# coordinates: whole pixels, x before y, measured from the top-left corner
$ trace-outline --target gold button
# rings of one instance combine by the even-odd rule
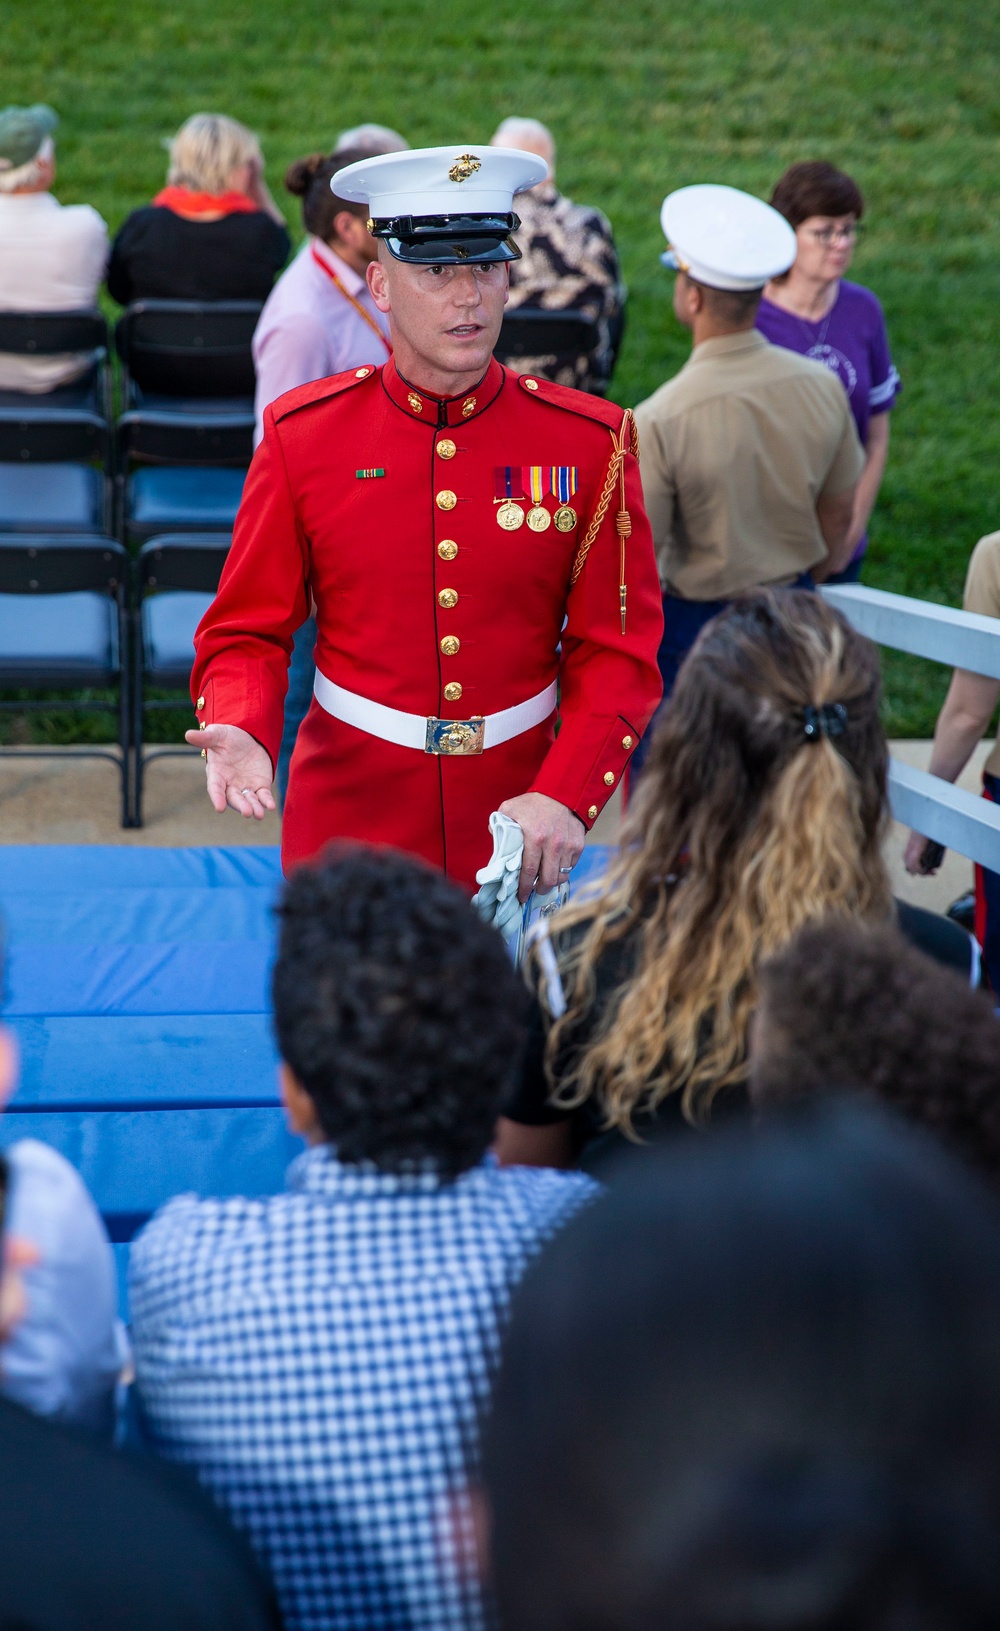
[[[445,561],[452,561],[457,557],[458,551],[458,544],[451,540],[442,540],[437,546],[437,552],[440,558]]]
[[[440,649],[443,655],[448,656],[454,656],[459,652],[460,646],[460,640],[455,636],[451,635],[443,638],[440,642]]]
[[[622,747],[627,751],[631,749],[633,745],[633,737],[627,734],[622,740]]]
[[[448,702],[456,702],[461,699],[463,692],[463,686],[457,682],[449,682],[444,688],[443,693],[444,699]]]
[[[436,443],[436,451],[439,457],[446,460],[452,459],[455,455],[457,450],[456,445],[451,439],[445,438]]]
[[[438,507],[443,510],[448,511],[452,510],[457,504],[457,496],[453,491],[445,489],[436,494],[435,501]]]
[[[361,379],[368,377],[371,371],[370,367],[361,367],[356,370],[356,378]]]
[[[444,588],[437,593],[438,604],[445,609],[450,609],[457,605],[459,598],[457,591],[451,588]]]
[[[538,382],[532,379],[526,379],[524,383],[526,388],[535,392],[538,388]]]
[[[205,698],[202,694],[197,700],[196,709],[200,711],[205,707]]]
[[[595,820],[598,814],[598,807],[595,805],[591,805],[588,810],[588,819]]]
[[[604,784],[610,787],[615,783],[615,774],[609,771],[604,774],[603,778]]]
[[[203,731],[208,729],[207,722],[203,721],[199,721],[199,729]]]

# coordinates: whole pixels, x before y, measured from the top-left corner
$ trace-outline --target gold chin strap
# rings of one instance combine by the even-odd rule
[[[625,478],[625,457],[630,452],[638,459],[638,437],[632,412],[625,408],[619,431],[611,431],[612,451],[601,492],[588,528],[577,553],[571,573],[571,586],[576,583],[582,571],[591,547],[606,516],[617,483],[619,491],[619,506],[615,518],[615,527],[620,543],[619,602],[622,635],[626,629],[627,578],[626,573],[626,544],[632,530],[631,518],[626,505]]]

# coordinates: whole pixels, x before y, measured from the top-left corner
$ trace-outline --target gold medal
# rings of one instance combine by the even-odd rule
[[[540,533],[545,531],[551,523],[551,517],[548,511],[541,505],[536,505],[527,512],[527,524],[532,531]]]
[[[523,525],[525,518],[524,512],[519,505],[507,499],[497,510],[496,515],[497,521],[501,528],[508,531],[515,531]]]
[[[556,529],[562,532],[567,532],[576,527],[578,520],[577,512],[569,505],[562,505],[555,511],[554,522]]]

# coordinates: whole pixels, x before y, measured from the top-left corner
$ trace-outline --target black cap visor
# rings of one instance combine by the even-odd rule
[[[405,263],[455,265],[491,263],[516,260],[521,253],[510,234],[521,224],[515,213],[500,215],[460,215],[425,217],[405,216],[372,221],[370,229],[375,236],[383,239],[393,257]]]

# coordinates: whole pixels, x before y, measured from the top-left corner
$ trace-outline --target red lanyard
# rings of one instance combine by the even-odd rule
[[[348,290],[333,268],[321,257],[314,244],[311,250],[313,260],[330,279],[338,290],[380,340],[385,347],[388,354],[392,356],[392,346],[377,323],[366,309]]]

